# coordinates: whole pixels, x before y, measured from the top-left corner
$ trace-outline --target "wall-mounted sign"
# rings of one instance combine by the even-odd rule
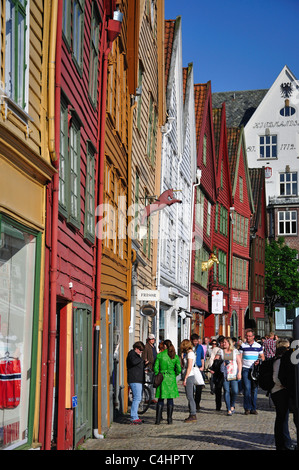
[[[212,291],[212,313],[215,314],[222,314],[223,312],[223,291]]]
[[[272,176],[272,168],[270,167],[265,167],[265,178],[271,178]]]
[[[159,301],[160,297],[160,291],[156,290],[141,290],[141,289],[137,291],[137,299],[143,301]]]

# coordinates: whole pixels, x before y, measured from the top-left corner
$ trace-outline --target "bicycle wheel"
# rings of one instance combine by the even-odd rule
[[[149,389],[146,385],[144,385],[142,394],[142,398],[140,404],[139,403],[138,413],[140,414],[144,414],[148,409],[151,403],[151,393]]]

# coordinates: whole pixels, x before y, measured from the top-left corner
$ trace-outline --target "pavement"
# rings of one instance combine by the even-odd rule
[[[222,451],[226,450],[267,451],[275,451],[274,432],[275,410],[270,405],[269,399],[263,391],[259,389],[257,402],[258,415],[245,415],[243,407],[243,396],[238,394],[235,411],[232,416],[227,416],[224,400],[222,402],[222,411],[216,411],[215,402],[215,396],[211,394],[208,384],[203,390],[200,410],[197,414],[197,421],[193,423],[184,423],[184,419],[189,415],[188,411],[187,400],[182,382],[178,382],[179,398],[174,399],[173,425],[168,425],[166,418],[166,400],[163,413],[164,418],[160,425],[155,425],[155,405],[151,405],[145,414],[139,417],[145,421],[140,425],[130,425],[129,409],[127,414],[121,416],[112,423],[104,439],[89,439],[80,446],[80,450],[99,451],[104,451],[102,455],[111,460],[103,462],[110,464],[125,463],[120,460],[122,455],[148,456],[142,460],[148,463],[165,463],[164,461],[157,462],[146,460],[152,456],[153,451],[162,451],[161,455],[169,454],[172,460],[174,455],[180,456],[180,460],[168,462],[167,463],[191,463],[191,461],[182,461],[183,456],[196,456],[197,451]],[[290,434],[295,445],[297,440],[295,424],[293,422],[293,415],[290,415],[289,424]],[[135,468],[134,461],[130,461],[131,465]],[[119,453],[115,451],[128,451]]]

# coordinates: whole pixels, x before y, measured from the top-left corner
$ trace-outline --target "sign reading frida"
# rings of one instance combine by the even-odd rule
[[[145,207],[141,218],[141,225],[145,225],[145,222],[147,218],[148,217],[153,213],[161,210],[168,206],[169,206],[175,203],[182,203],[182,201],[174,198],[174,194],[175,190],[171,189],[164,191],[155,202]]]

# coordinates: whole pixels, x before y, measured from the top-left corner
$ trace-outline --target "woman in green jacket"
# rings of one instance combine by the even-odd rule
[[[154,366],[154,372],[156,376],[160,371],[164,377],[161,384],[157,387],[156,394],[158,401],[156,409],[156,424],[160,424],[164,403],[164,399],[167,399],[167,418],[168,424],[172,424],[173,404],[173,399],[179,396],[179,395],[176,377],[181,373],[181,367],[180,360],[171,341],[166,339],[164,342],[166,349],[158,354]]]

